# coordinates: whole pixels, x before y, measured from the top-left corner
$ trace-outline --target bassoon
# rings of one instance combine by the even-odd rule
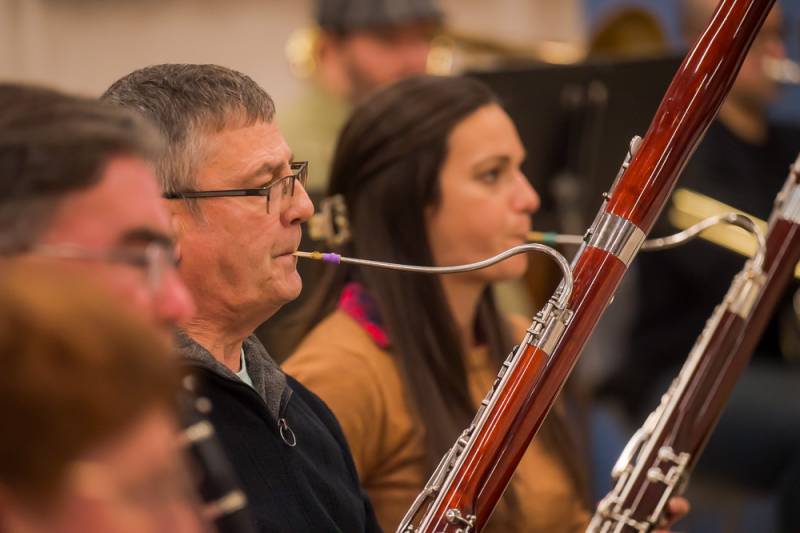
[[[241,487],[234,470],[217,437],[215,429],[206,416],[212,407],[209,399],[199,394],[196,376],[187,375],[182,379],[177,404],[179,417],[182,428],[182,443],[185,451],[192,464],[197,493],[201,500],[203,516],[213,524],[214,533],[256,533],[255,523],[244,492]]]
[[[716,424],[738,378],[744,369],[776,306],[793,276],[795,267],[800,259],[800,155],[791,168],[788,179],[777,198],[768,225],[764,255],[747,262],[744,268],[735,278],[722,303],[715,310],[695,344],[680,372],[662,398],[661,402],[627,444],[612,472],[616,482],[611,492],[602,499],[588,529],[594,533],[648,532],[661,521],[666,503],[669,498],[682,492],[688,482],[688,478]]]
[[[613,296],[627,268],[664,207],[682,169],[715,116],[774,0],[722,0],[703,34],[685,58],[659,106],[644,138],[632,144],[628,159],[616,179],[572,264],[573,288],[567,296],[563,283],[536,316],[519,346],[509,355],[471,424],[448,451],[397,529],[404,532],[474,532],[483,529],[522,457],[556,399],[587,340]]]

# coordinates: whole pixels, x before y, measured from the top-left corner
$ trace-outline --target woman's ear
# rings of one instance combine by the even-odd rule
[[[346,51],[346,38],[321,29],[314,43],[314,54],[316,62],[316,77],[327,90],[341,99],[347,100],[351,97],[353,90],[352,83],[349,78],[349,69]]]
[[[25,516],[28,514],[20,504],[17,498],[8,490],[4,487],[0,485],[0,531],[5,532],[11,532],[34,531]]]
[[[437,203],[433,203],[424,207],[423,214],[426,225],[430,224],[432,220],[435,216],[439,210],[439,206]]]

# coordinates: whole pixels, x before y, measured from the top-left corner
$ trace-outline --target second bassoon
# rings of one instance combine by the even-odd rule
[[[716,308],[678,375],[656,409],[627,445],[611,474],[616,480],[614,488],[599,504],[588,530],[593,533],[643,533],[649,531],[661,521],[667,500],[683,491],[689,476],[716,424],[739,376],[743,371],[777,304],[793,276],[794,269],[800,259],[800,157],[798,157],[783,188],[777,198],[768,226],[765,248],[737,275],[723,302]]]

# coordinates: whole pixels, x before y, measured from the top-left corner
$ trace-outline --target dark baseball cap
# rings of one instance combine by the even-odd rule
[[[315,0],[315,17],[319,26],[326,29],[342,33],[358,30],[393,26],[405,23],[419,21],[437,23],[441,23],[443,14],[436,4],[435,0]]]

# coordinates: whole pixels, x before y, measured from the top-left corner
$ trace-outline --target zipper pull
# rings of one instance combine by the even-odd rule
[[[280,418],[278,423],[280,435],[285,444],[286,444],[290,447],[295,447],[297,442],[296,437],[293,431],[288,424],[285,418]]]

